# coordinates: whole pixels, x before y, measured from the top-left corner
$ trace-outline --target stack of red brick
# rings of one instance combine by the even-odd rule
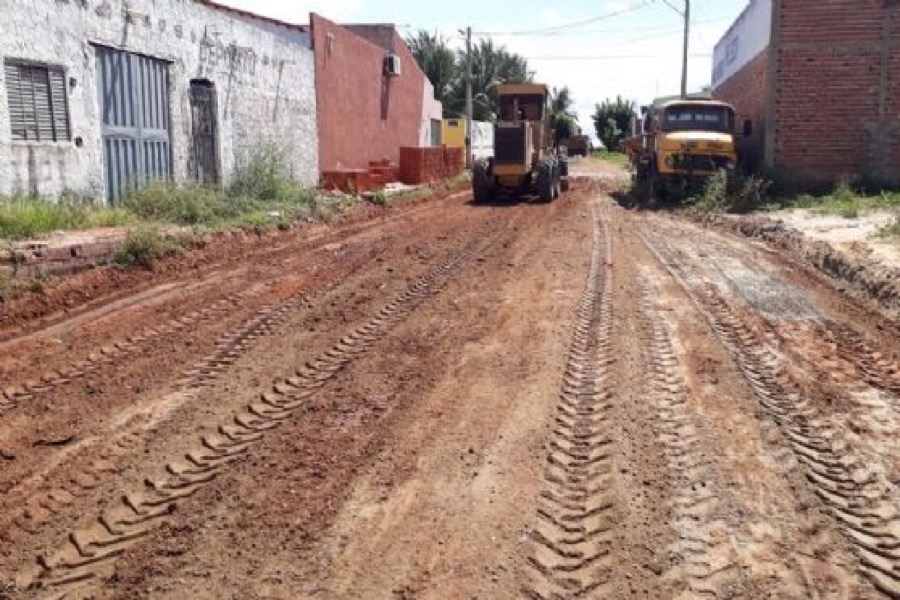
[[[439,147],[400,147],[400,164],[399,173],[400,181],[409,185],[416,185],[436,182],[451,178],[462,172],[464,167],[464,154],[462,148],[443,146]]]
[[[389,183],[398,181],[400,170],[387,159],[377,161],[370,161],[367,169],[345,169],[322,171],[322,187],[326,190],[339,190],[343,192],[362,193],[383,189]]]

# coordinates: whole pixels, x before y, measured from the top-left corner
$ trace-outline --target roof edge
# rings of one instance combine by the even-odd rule
[[[306,33],[310,33],[310,26],[297,23],[292,23],[265,16],[245,10],[225,5],[214,0],[192,0],[196,4],[203,5],[215,10],[261,21],[291,29],[297,30]]]

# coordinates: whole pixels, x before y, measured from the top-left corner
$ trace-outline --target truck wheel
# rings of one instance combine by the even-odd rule
[[[546,160],[542,160],[538,166],[538,171],[536,181],[536,185],[539,198],[542,202],[550,202],[554,197],[554,189],[555,185],[554,178],[554,171],[552,163]]]
[[[482,204],[490,202],[493,196],[493,191],[491,185],[488,161],[480,160],[473,167],[472,181],[474,201],[478,204]]]

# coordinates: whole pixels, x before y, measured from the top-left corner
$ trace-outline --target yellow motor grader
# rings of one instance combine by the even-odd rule
[[[536,194],[542,202],[550,202],[568,187],[568,165],[566,156],[555,147],[548,100],[549,96],[548,88],[542,84],[506,84],[498,86],[498,119],[495,123],[493,157],[479,160],[473,165],[472,180],[474,198],[477,203],[488,202],[501,194],[518,196],[528,194]]]

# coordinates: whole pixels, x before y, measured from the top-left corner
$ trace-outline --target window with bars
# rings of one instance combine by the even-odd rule
[[[60,67],[6,59],[4,63],[7,95],[11,125],[12,137],[13,141],[70,141],[70,127],[64,69]]]

